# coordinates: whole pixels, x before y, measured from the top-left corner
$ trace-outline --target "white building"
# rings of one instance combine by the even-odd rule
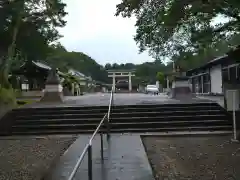
[[[232,51],[223,56],[216,58],[200,67],[193,69],[192,69],[187,72],[187,76],[189,76],[192,87],[192,91],[193,93],[202,94],[219,94],[219,95],[223,94],[225,89],[231,89],[231,88],[235,89],[240,83],[240,67],[239,63],[236,58],[236,52],[240,50],[240,49],[236,49]]]

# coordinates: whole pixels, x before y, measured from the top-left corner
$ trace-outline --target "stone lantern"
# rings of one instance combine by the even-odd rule
[[[59,102],[59,103],[63,102],[63,88],[60,82],[60,80],[59,76],[57,72],[58,70],[54,68],[53,67],[50,71],[45,84],[44,95],[40,101],[41,102],[55,102],[53,103]]]

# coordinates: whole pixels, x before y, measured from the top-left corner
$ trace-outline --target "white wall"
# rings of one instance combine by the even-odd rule
[[[221,65],[216,65],[218,66],[213,66],[210,70],[211,86],[211,92],[214,93],[222,93],[222,74]]]
[[[187,80],[185,81],[173,81],[172,86],[172,88],[179,87],[190,87],[189,81]]]

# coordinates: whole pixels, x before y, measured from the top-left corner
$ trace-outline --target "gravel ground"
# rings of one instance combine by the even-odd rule
[[[33,138],[28,138],[6,139],[0,139],[0,180],[40,180],[54,164],[60,155],[65,152],[66,149],[75,141],[76,137],[72,136],[60,137],[56,136],[47,136],[49,137]]]
[[[226,136],[206,137],[171,137],[143,136],[142,138],[148,157],[150,163],[154,172],[156,180],[240,180],[240,143],[232,143],[230,140],[231,137]]]

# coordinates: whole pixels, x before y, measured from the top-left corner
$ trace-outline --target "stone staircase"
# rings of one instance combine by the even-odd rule
[[[216,103],[197,103],[193,104],[175,104],[141,105],[113,106],[111,117],[111,133],[120,133],[137,132],[141,133],[150,132],[161,132],[184,131],[215,131],[220,130],[224,131],[232,129],[232,124],[226,111]],[[93,133],[99,123],[109,108],[105,106],[96,106],[88,107],[63,107],[41,108],[25,108],[15,109],[10,112],[1,119],[0,135],[32,135],[55,134],[70,134]],[[105,131],[104,127],[101,131]]]

